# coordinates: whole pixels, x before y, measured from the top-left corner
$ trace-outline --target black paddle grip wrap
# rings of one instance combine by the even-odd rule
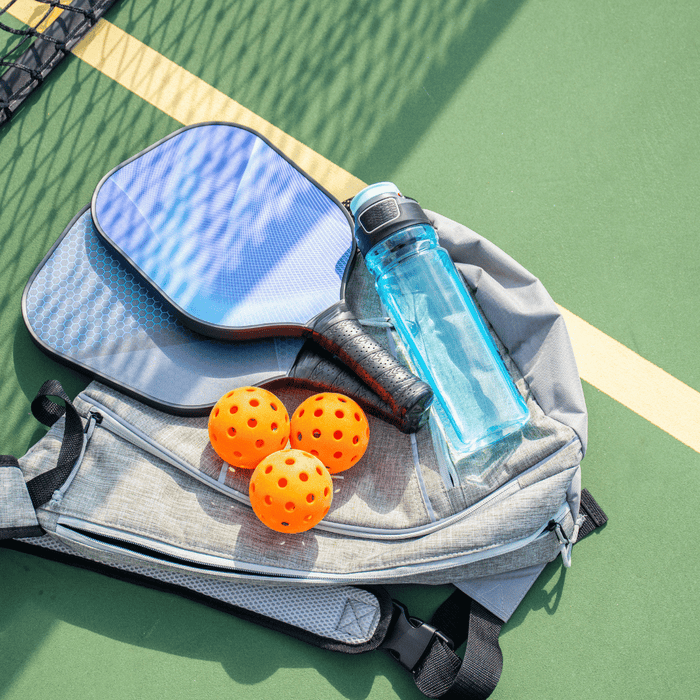
[[[355,400],[363,409],[367,413],[394,425],[400,429],[401,421],[388,404],[381,399],[355,374],[345,365],[335,358],[333,354],[325,350],[312,341],[307,341],[298,355],[294,365],[289,374],[289,378],[307,385],[316,390],[325,392],[329,391],[344,394]]]
[[[373,338],[367,334],[344,302],[339,302],[317,318],[313,326],[312,337],[321,347],[336,355],[366,383],[390,408],[397,420],[393,423],[403,432],[409,433],[417,431],[427,418],[427,411],[434,395],[430,386],[415,376]]]

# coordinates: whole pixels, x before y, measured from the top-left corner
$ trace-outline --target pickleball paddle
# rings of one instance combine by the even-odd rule
[[[260,385],[272,389],[291,380],[296,384],[319,391],[334,391],[354,397],[366,411],[399,427],[399,417],[353,373],[314,343],[297,337],[277,337],[245,341],[223,341],[204,337],[183,326],[154,293],[109,249],[96,232],[89,207],[85,207],[68,225],[27,282],[22,298],[22,312],[25,324],[36,344],[52,358],[160,410],[184,416],[207,415],[220,396],[237,386]]]
[[[421,425],[433,395],[429,386],[416,377],[361,328],[344,299],[347,277],[357,257],[351,219],[343,206],[263,137],[247,128],[227,123],[208,123],[182,128],[118,166],[102,179],[95,191],[91,211],[96,231],[106,243],[186,327],[212,339],[238,341],[284,336],[310,338],[339,358],[391,407],[405,431],[413,431]]]

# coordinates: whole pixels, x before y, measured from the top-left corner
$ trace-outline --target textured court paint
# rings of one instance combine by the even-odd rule
[[[74,49],[74,53],[89,64],[181,123],[188,124],[212,120],[233,121],[255,129],[267,137],[315,178],[341,199],[351,196],[363,187],[364,183],[192,74],[107,21],[101,20],[93,32]],[[561,308],[570,330],[582,378],[695,450],[700,452],[700,394],[573,314]],[[26,0],[10,9],[16,17],[26,22],[41,9],[41,5]]]
[[[87,63],[181,123],[190,124],[213,120],[235,122],[254,129],[265,136],[308,173],[332,191],[341,200],[354,195],[364,187],[364,183],[203,81],[105,20],[100,20],[84,40],[74,47],[72,52]],[[31,0],[20,0],[7,10],[10,15],[26,24],[34,23],[46,10],[46,6]]]
[[[94,31],[74,48],[74,53],[84,61],[181,123],[186,124],[215,120],[236,122],[259,131],[340,199],[353,195],[363,187],[364,183],[267,122],[222,93],[109,22],[101,19]],[[575,316],[567,311],[566,316],[576,331],[572,340],[577,358],[583,366],[582,378],[694,449],[700,452],[700,443],[695,426],[700,425],[700,394],[585,322],[574,323]],[[647,379],[637,373],[641,370],[650,375]]]
[[[341,200],[354,195],[363,187],[364,183],[267,122],[197,77],[106,21],[100,20],[94,30],[74,48],[73,53],[92,66],[184,125],[209,121],[228,121],[252,128],[266,137],[316,180],[322,183]]]
[[[620,14],[630,27],[665,10],[693,32],[696,0],[667,4],[628,0],[563,5],[552,0],[527,0],[530,39],[504,52],[514,31],[522,29],[522,14],[471,77],[456,111],[443,101],[444,121],[437,119],[413,141],[401,174],[427,206],[466,223],[500,243],[553,289],[565,259],[576,261],[576,273],[561,281],[554,297],[647,357],[652,356],[626,334],[621,315],[637,333],[659,334],[659,312],[630,313],[630,297],[592,293],[602,283],[596,265],[621,278],[643,263],[656,289],[682,295],[671,268],[657,274],[656,256],[649,256],[650,228],[640,228],[638,245],[610,271],[613,251],[583,229],[578,209],[555,217],[533,205],[532,194],[554,196],[572,171],[559,167],[546,182],[541,173],[551,165],[569,166],[575,156],[582,169],[607,157],[620,163],[604,180],[607,198],[592,199],[603,190],[596,168],[580,193],[593,211],[602,200],[606,217],[631,190],[613,175],[650,166],[604,121],[609,105],[601,103],[593,133],[585,132],[560,156],[561,131],[578,131],[582,123],[571,98],[600,81],[605,89],[637,93],[626,70],[615,82],[609,61],[611,53],[640,64],[634,75],[650,85],[628,117],[643,113],[650,91],[664,96],[669,127],[683,130],[675,114],[698,99],[690,79],[681,96],[663,92],[662,81],[679,89],[677,68],[647,49],[666,33],[671,55],[682,29],[657,22],[644,42],[619,29]],[[547,569],[503,632],[504,674],[492,700],[541,700],[559,697],[564,689],[583,687],[599,699],[694,698],[700,685],[699,638],[693,615],[700,594],[698,561],[680,530],[694,520],[698,497],[698,454],[586,382],[591,438],[583,470],[584,482],[611,517],[608,527],[576,547],[573,568],[565,571],[558,560]],[[231,696],[247,700],[318,697],[357,700],[417,700],[421,697],[409,676],[382,652],[352,657],[324,652],[281,635],[170,596],[13,552],[0,551],[0,577],[5,603],[0,609],[0,695],[5,700],[22,700],[49,686],[54,697],[77,700],[167,697],[171,700]],[[88,200],[92,189],[104,172],[181,125],[81,62],[69,58],[0,136],[3,250],[2,350],[15,339],[15,368],[9,353],[0,399],[5,414],[3,450],[19,454],[20,435],[36,424],[28,414],[28,403],[43,379],[68,374],[30,345],[18,314],[20,289],[59,231]],[[210,36],[193,25],[206,5],[189,1],[124,0],[116,14],[156,43],[166,31],[182,45],[206,46]],[[425,620],[449,591],[404,586],[391,593]],[[683,322],[690,311],[670,315],[685,332],[667,335],[692,367],[697,336]],[[658,178],[659,199],[678,191],[690,197],[678,213],[697,217],[697,202],[677,176]],[[695,246],[669,235],[666,256],[683,268]],[[542,218],[563,236],[548,258],[537,245]],[[473,148],[455,140],[454,126],[473,132],[477,119],[490,121],[494,136],[477,129]],[[333,156],[297,129],[283,129],[369,181],[368,171]],[[585,53],[571,41],[604,27],[606,42]],[[697,128],[686,129],[688,161],[696,164]],[[387,127],[413,126],[415,111],[402,110]],[[632,203],[646,214],[656,207],[647,190]],[[375,167],[389,180],[399,173],[389,158]],[[282,124],[255,101],[234,94],[273,123]],[[426,92],[451,91],[440,71]],[[582,242],[575,255],[565,240],[573,225]],[[535,74],[541,57],[541,82],[514,69],[527,63]],[[445,182],[445,167],[461,167],[458,183]],[[474,77],[492,85],[490,94],[472,90]],[[259,0],[260,13],[271,12],[283,3]],[[676,366],[674,374],[700,390],[700,384]],[[640,132],[648,145],[657,145],[657,131]],[[680,160],[670,157],[663,174],[674,174]],[[162,25],[154,24],[150,12],[163,8]],[[653,361],[669,370],[668,356],[662,352]],[[622,213],[606,229],[617,237]],[[175,61],[182,55],[173,42],[166,53]],[[493,148],[499,138],[509,142],[495,158]],[[215,64],[219,52],[202,50],[203,57]],[[520,227],[526,218],[538,220],[526,233]],[[313,10],[314,1],[288,4]],[[538,115],[529,114],[523,105],[541,107]],[[464,102],[476,105],[475,113],[465,114]],[[521,127],[502,135],[501,124]],[[535,242],[527,260],[520,253]],[[229,3],[231,10],[251,2]],[[362,12],[374,3],[357,3]],[[208,80],[223,91],[222,81]]]

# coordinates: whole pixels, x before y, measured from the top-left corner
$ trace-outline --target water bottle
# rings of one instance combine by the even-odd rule
[[[432,387],[435,396],[430,420],[443,434],[452,462],[456,464],[465,457],[493,444],[522,427],[528,420],[528,409],[510,377],[481,315],[446,250],[439,246],[437,234],[418,203],[401,195],[393,183],[383,182],[365,188],[351,201],[351,210],[355,219],[355,235],[369,271],[374,275],[377,292],[401,341],[413,370]]]

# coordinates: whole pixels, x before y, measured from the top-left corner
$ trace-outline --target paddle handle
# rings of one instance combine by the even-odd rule
[[[403,432],[412,433],[419,429],[427,418],[427,411],[433,399],[432,388],[413,374],[379,343],[366,333],[343,300],[318,316],[309,335],[324,349],[335,355],[366,383],[390,408],[396,419],[395,423]]]
[[[318,391],[341,393],[355,400],[366,413],[377,417],[401,429],[403,423],[387,403],[381,399],[354,373],[344,364],[337,360],[335,356],[322,348],[316,343],[309,340],[304,345],[298,355],[287,377],[297,383],[302,384]]]

